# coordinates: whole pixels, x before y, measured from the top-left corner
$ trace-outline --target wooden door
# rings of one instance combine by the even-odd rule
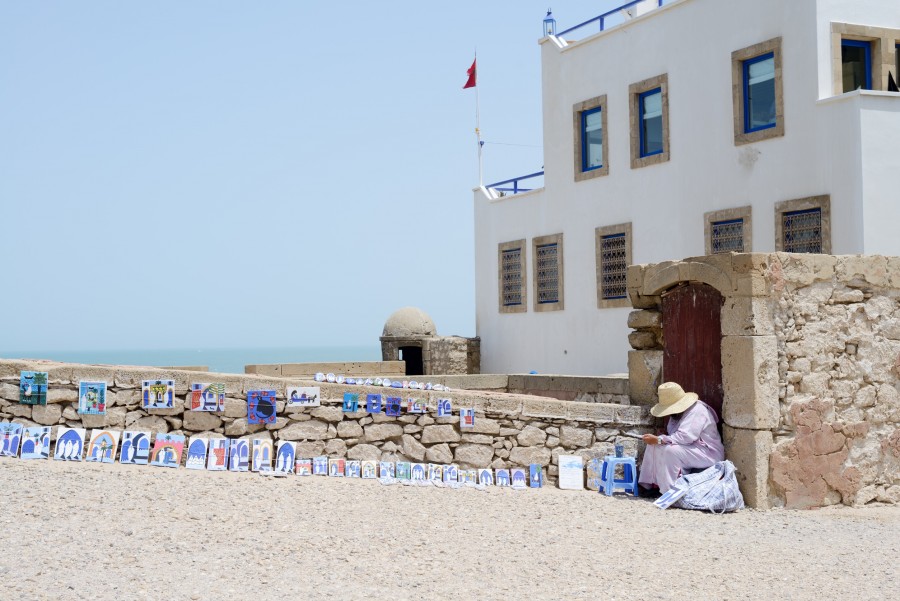
[[[723,399],[721,353],[721,310],[724,300],[721,294],[711,286],[699,283],[691,283],[671,289],[662,295],[662,320],[664,345],[663,368],[663,380],[679,383],[685,391],[697,393],[701,399],[715,409],[721,422],[721,411]]]

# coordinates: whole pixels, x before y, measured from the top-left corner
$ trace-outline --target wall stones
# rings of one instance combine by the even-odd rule
[[[491,446],[466,443],[458,446],[455,453],[455,461],[460,464],[467,467],[477,467],[489,465],[494,455],[494,450]]]
[[[328,424],[322,421],[316,420],[311,420],[302,422],[294,422],[278,432],[279,439],[295,441],[298,440],[321,440],[327,438],[328,428]]]
[[[459,433],[453,425],[431,425],[425,427],[422,433],[421,442],[425,444],[452,442],[458,442],[461,438]]]

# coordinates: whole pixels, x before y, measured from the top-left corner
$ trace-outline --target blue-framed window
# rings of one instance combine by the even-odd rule
[[[640,94],[638,99],[639,115],[640,157],[652,156],[663,152],[663,96],[661,86]]]
[[[602,107],[598,107],[590,110],[583,111],[581,115],[582,163],[582,171],[589,171],[603,167],[603,153]]]
[[[808,253],[823,253],[822,232],[822,212],[820,208],[814,208],[805,210],[789,211],[782,214],[783,252]]]
[[[719,221],[715,221],[711,223],[710,234],[710,244],[712,254],[726,253],[731,252],[744,252],[744,219],[741,218]]]
[[[776,100],[775,57],[773,52],[743,61],[744,132],[748,133],[776,127]]]
[[[841,43],[841,53],[843,88],[844,93],[860,89],[872,90],[872,84],[872,47],[870,42],[844,39]]]

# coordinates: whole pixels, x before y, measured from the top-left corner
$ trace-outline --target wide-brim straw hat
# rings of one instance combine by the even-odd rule
[[[693,405],[699,398],[697,394],[692,392],[685,392],[679,384],[672,382],[662,383],[658,388],[659,403],[649,410],[654,417],[663,417],[683,412]]]

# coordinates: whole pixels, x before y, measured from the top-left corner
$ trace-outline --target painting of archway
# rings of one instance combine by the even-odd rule
[[[205,438],[200,438],[192,437],[188,446],[188,454],[185,467],[188,469],[196,469],[203,470],[206,466],[207,449],[209,441]]]
[[[0,424],[0,456],[9,456],[14,457],[18,454],[21,436],[22,424],[5,422]]]
[[[294,472],[295,458],[295,446],[293,442],[289,441],[279,441],[277,449],[276,471],[282,473],[293,474]]]
[[[229,446],[230,440],[226,438],[215,438],[209,440],[209,447],[207,469],[211,471],[223,471],[227,469],[228,465]]]
[[[272,441],[268,439],[253,439],[253,457],[251,470],[255,472],[262,471],[272,471],[272,449],[273,451]]]
[[[145,465],[149,462],[150,439],[150,432],[146,431],[125,431],[122,436],[122,445],[120,455],[120,463],[125,464],[134,464]]]
[[[243,472],[249,470],[249,441],[245,439],[233,440],[231,444],[231,456],[229,468],[230,471]]]
[[[120,435],[120,431],[109,431],[94,429],[91,434],[91,438],[85,460],[89,462],[114,463]]]
[[[21,456],[22,459],[49,459],[50,443],[51,426],[38,426],[34,427],[28,427],[23,430]]]
[[[81,461],[84,445],[85,429],[81,428],[69,428],[60,426],[58,432],[58,436],[54,456],[54,460],[77,461]]]
[[[151,456],[150,465],[164,467],[177,468],[180,464],[185,438],[183,435],[179,435],[166,433],[159,433],[156,437],[155,444]]]

